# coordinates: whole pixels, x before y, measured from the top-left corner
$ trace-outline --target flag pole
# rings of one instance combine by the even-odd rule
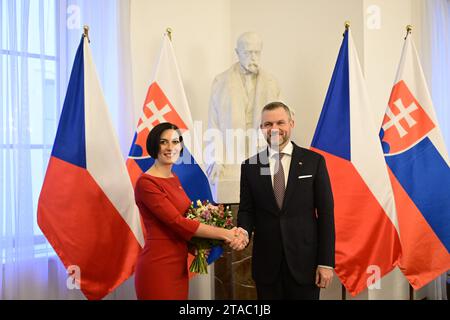
[[[347,300],[346,291],[346,290],[345,286],[341,283],[341,300]],[[344,24],[345,27],[345,31],[343,35],[344,38],[345,36],[345,32],[347,32],[348,32],[350,28],[350,21],[346,20]]]
[[[414,300],[414,288],[410,285],[412,284],[408,283],[409,287],[409,300]],[[407,25],[406,28],[407,33],[404,39],[405,41],[412,32],[413,27],[412,25]]]
[[[341,283],[341,300],[347,300],[346,291],[346,290],[345,286]],[[344,24],[345,28],[345,32],[344,31],[343,37],[345,37],[345,33],[349,31],[351,23],[349,22],[351,21],[346,20]]]
[[[410,283],[409,285],[409,300],[414,300],[414,289],[411,285]]]
[[[169,26],[166,30],[166,32],[168,36],[170,41],[172,41],[172,32],[173,32],[171,28]]]
[[[83,28],[83,36],[87,38],[89,43],[90,43],[89,34],[89,27],[88,25],[84,25]]]
[[[412,25],[407,25],[406,27],[407,33],[404,39],[406,40],[410,33],[411,35],[413,27]]]

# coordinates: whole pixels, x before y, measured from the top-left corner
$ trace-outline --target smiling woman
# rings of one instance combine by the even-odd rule
[[[188,296],[188,274],[187,270],[188,248],[188,242],[193,236],[212,239],[224,240],[231,245],[241,244],[246,245],[249,239],[240,236],[235,228],[231,230],[206,224],[194,219],[188,219],[185,215],[191,204],[191,200],[187,195],[177,175],[172,172],[173,166],[178,159],[183,147],[182,143],[183,139],[177,126],[171,123],[163,122],[152,128],[147,138],[147,151],[154,160],[154,164],[137,179],[135,190],[135,196],[145,227],[147,235],[144,249],[139,256],[136,267],[135,285],[138,299],[186,300]],[[194,170],[192,165],[186,170]]]
[[[172,124],[168,123],[162,123],[151,130],[152,133],[148,135],[146,145],[149,155],[154,159],[160,159],[161,164],[172,164],[176,162],[179,157],[183,155],[183,138],[180,131],[178,127]]]

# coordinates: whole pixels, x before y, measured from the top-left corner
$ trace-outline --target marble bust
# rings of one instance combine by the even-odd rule
[[[209,104],[208,123],[208,129],[216,129],[220,134],[220,138],[217,138],[208,145],[210,157],[207,161],[207,173],[216,201],[231,203],[239,203],[239,191],[240,165],[243,160],[253,154],[249,149],[255,143],[249,140],[249,132],[253,133],[258,132],[262,107],[270,102],[279,100],[280,91],[276,80],[269,74],[260,68],[261,53],[263,48],[263,43],[259,35],[253,32],[245,32],[238,38],[235,50],[238,60],[227,70],[216,76],[213,82]],[[221,190],[227,190],[227,196],[221,196]],[[243,142],[238,144],[237,140]]]

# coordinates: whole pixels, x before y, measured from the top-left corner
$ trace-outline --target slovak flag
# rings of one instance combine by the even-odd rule
[[[202,161],[202,149],[198,138],[201,133],[194,130],[194,126],[172,45],[169,35],[165,33],[159,58],[156,65],[152,81],[147,93],[143,108],[143,112],[139,120],[127,162],[127,168],[134,186],[140,175],[151,167],[154,161],[146,151],[146,142],[148,135],[152,128],[160,123],[169,122],[178,126],[182,133],[184,146],[183,155],[179,162],[173,166],[173,170],[180,180],[191,201],[202,200],[212,201],[211,191]]]
[[[380,136],[394,193],[399,225],[402,253],[400,268],[414,289],[419,289],[438,276],[450,269],[450,174],[449,159],[442,136],[439,129],[431,98],[413,41],[410,36],[406,37],[396,78],[382,125]]]
[[[349,28],[345,33],[331,81],[312,143],[312,149],[325,157],[330,177],[335,203],[335,227],[336,231],[335,258],[335,272],[345,287],[352,295],[356,295],[393,269],[397,264],[401,251],[398,233],[398,225],[393,194],[381,146],[378,137],[379,130],[373,110],[370,106],[366,87],[356,49]]]
[[[39,226],[67,269],[74,271],[74,280],[84,294],[89,299],[101,299],[133,274],[135,262],[144,242],[139,213],[135,202],[133,189],[100,85],[93,61],[87,37],[83,37],[77,51],[50,160],[39,199],[37,216]]]
[[[160,123],[169,122],[176,125],[182,133],[184,146],[183,155],[177,163],[173,166],[173,170],[180,180],[188,196],[192,201],[201,200],[213,201],[212,195],[202,159],[202,149],[199,139],[201,132],[195,131],[189,107],[171,41],[166,33],[163,39],[161,51],[155,69],[151,84],[148,90],[143,108],[143,112],[139,120],[127,162],[127,167],[134,187],[139,176],[153,165],[154,161],[146,151],[146,142],[148,135],[152,128]],[[209,264],[219,258],[222,252],[221,247],[214,247],[207,259]],[[193,257],[189,255],[189,264]]]

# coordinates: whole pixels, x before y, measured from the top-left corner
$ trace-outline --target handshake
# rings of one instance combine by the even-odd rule
[[[239,251],[244,249],[247,245],[249,241],[249,236],[246,230],[240,227],[234,227],[233,229],[229,230],[232,236],[231,236],[226,239],[226,243],[234,250],[235,250]]]

